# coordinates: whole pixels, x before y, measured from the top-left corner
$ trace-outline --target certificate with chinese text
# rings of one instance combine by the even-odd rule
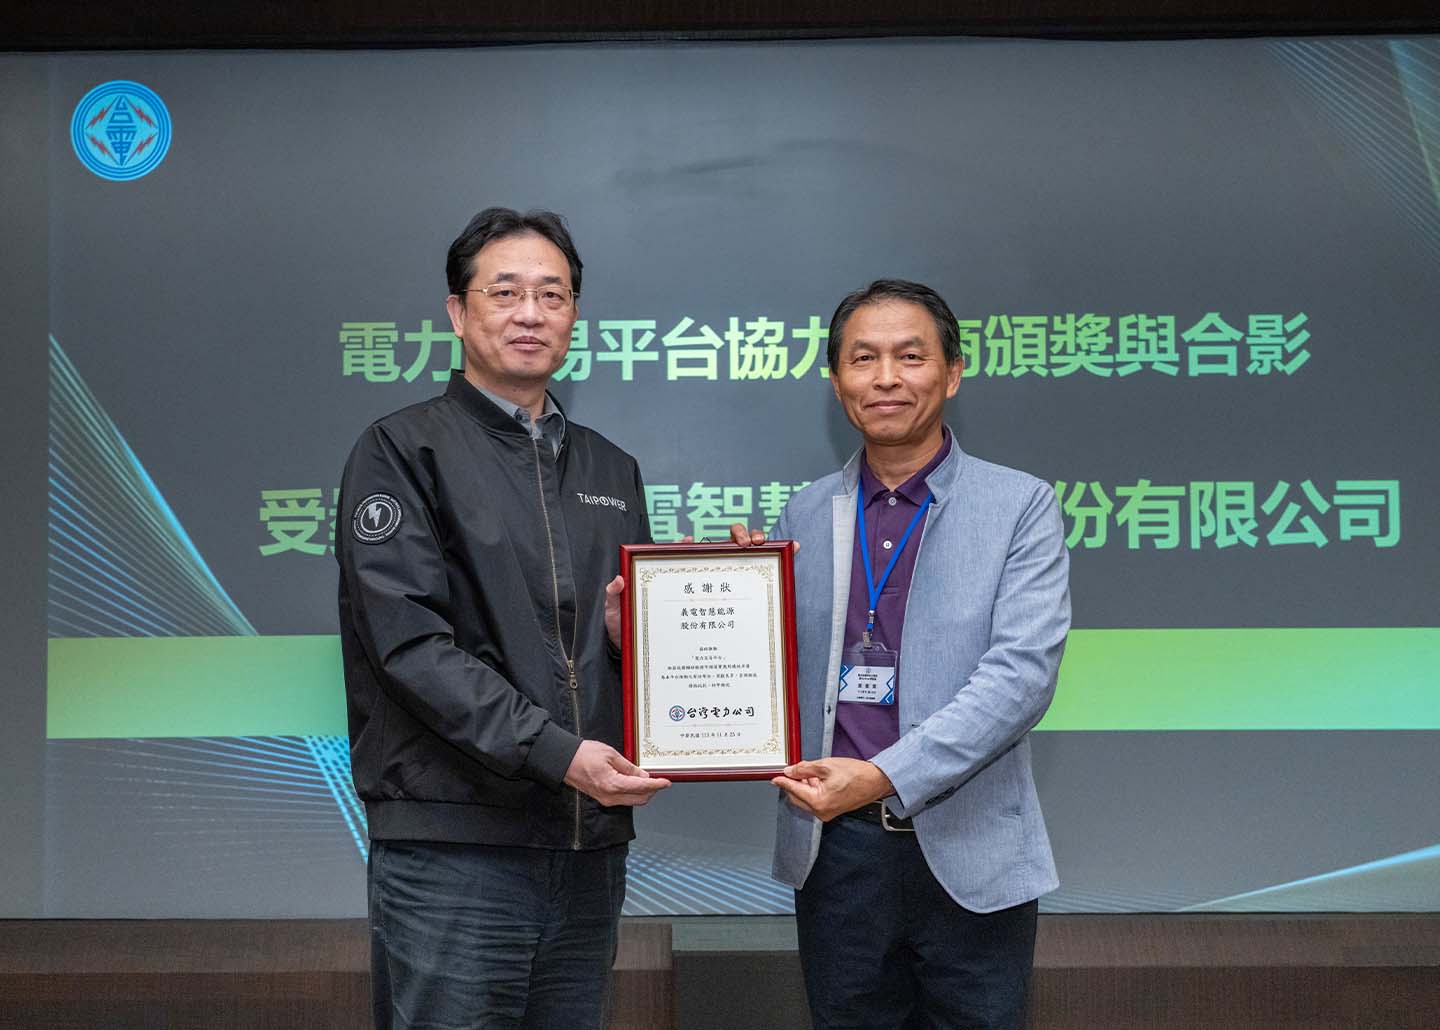
[[[653,773],[677,780],[770,778],[799,758],[794,615],[793,544],[784,542],[742,548],[732,544],[632,545],[621,548],[622,573],[626,582],[622,621],[626,757]]]

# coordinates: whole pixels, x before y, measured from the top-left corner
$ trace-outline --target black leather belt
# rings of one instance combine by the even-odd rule
[[[913,821],[909,818],[899,818],[888,811],[882,801],[876,801],[860,808],[844,813],[845,816],[857,819],[881,826],[890,831],[897,832],[914,832]]]

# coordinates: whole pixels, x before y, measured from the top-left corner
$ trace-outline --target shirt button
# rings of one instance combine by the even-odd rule
[[[888,550],[892,549],[893,545],[890,540],[883,540],[882,545],[883,549]]]
[[[897,501],[896,497],[892,495],[887,499],[887,504],[892,507],[896,505]]]

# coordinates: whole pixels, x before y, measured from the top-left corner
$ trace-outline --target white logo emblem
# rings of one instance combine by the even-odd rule
[[[577,491],[577,498],[583,503],[588,505],[617,508],[622,511],[628,511],[627,503],[622,499],[604,495],[596,495]]]
[[[381,543],[391,538],[401,525],[402,513],[398,500],[389,494],[375,493],[361,500],[355,510],[352,520],[353,535],[360,542],[371,544]]]

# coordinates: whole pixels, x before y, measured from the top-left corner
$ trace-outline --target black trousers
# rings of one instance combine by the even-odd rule
[[[815,1030],[959,1030],[1022,1030],[1026,995],[1033,959],[1038,901],[986,914],[974,913],[957,904],[931,874],[914,833],[895,833],[880,826],[841,815],[824,828],[818,859],[796,901],[800,957]]]

